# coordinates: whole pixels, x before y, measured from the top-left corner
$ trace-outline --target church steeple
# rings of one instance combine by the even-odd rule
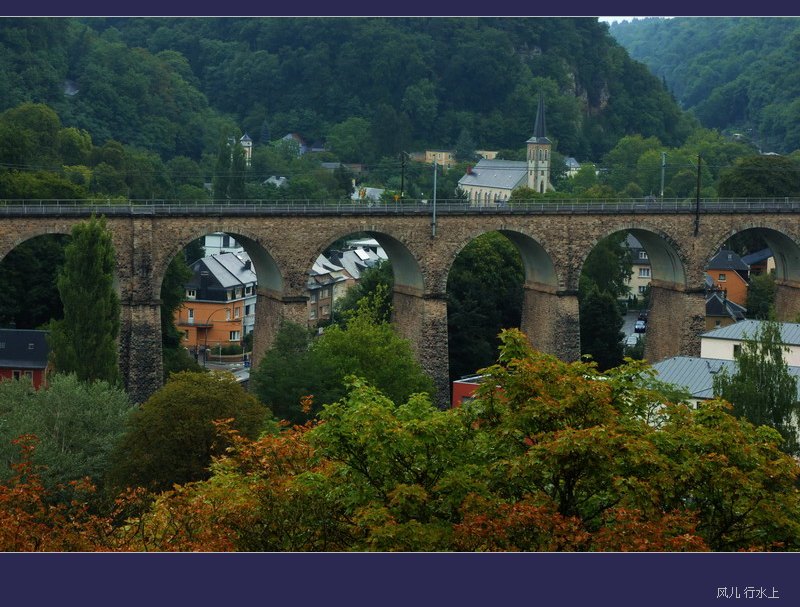
[[[546,138],[545,117],[544,97],[540,94],[539,99],[536,118],[533,136],[535,138]]]
[[[540,193],[553,189],[550,180],[550,161],[551,141],[546,137],[545,109],[543,96],[540,94],[533,135],[527,142],[528,187]]]

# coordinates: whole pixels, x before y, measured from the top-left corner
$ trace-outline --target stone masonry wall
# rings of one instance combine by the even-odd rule
[[[424,371],[433,379],[436,389],[435,402],[442,408],[446,407],[450,400],[447,311],[446,300],[442,297],[416,295],[396,288],[393,294],[393,322],[402,337],[409,340]]]
[[[717,249],[729,236],[751,227],[781,235],[773,241],[786,247],[779,259],[785,259],[777,303],[779,317],[793,320],[800,308],[794,285],[800,285],[800,213],[703,213],[697,235],[692,213],[607,213],[598,202],[600,213],[513,214],[505,212],[474,214],[439,214],[436,236],[431,235],[430,214],[318,215],[225,216],[223,209],[213,215],[156,216],[133,215],[108,217],[117,253],[117,282],[123,307],[119,357],[127,385],[141,398],[160,387],[160,325],[158,321],[159,290],[168,262],[189,242],[207,233],[222,231],[245,237],[253,251],[260,286],[275,294],[258,300],[255,345],[259,357],[272,341],[279,317],[305,319],[305,304],[298,299],[304,292],[306,275],[318,254],[338,239],[359,232],[385,236],[404,249],[402,286],[414,288],[395,293],[396,321],[402,335],[410,338],[423,365],[434,377],[443,394],[447,394],[447,319],[444,295],[449,269],[461,249],[479,234],[497,230],[520,235],[513,242],[521,248],[529,283],[541,283],[547,288],[526,289],[523,328],[540,348],[570,359],[575,358],[577,303],[573,298],[582,264],[590,251],[602,238],[618,231],[635,230],[647,236],[654,277],[653,304],[648,330],[648,358],[653,361],[679,353],[699,353],[699,336],[703,329],[703,267]],[[25,240],[42,234],[67,233],[81,217],[6,215],[0,221],[0,258]]]
[[[577,294],[571,293],[556,293],[525,285],[521,325],[521,329],[527,336],[532,346],[539,351],[554,355],[566,361],[574,361],[580,359],[580,325]]]
[[[653,281],[650,296],[651,306],[648,319],[645,346],[645,358],[652,362],[679,355],[690,356],[700,356],[700,336],[705,330],[705,295],[703,290],[690,291],[679,289],[674,285],[663,284]]]

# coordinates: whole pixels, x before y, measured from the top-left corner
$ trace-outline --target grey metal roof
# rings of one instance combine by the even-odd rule
[[[749,254],[745,256],[741,257],[742,262],[749,266],[765,261],[774,255],[773,254],[770,248],[766,248],[759,251]]]
[[[528,169],[527,162],[523,161],[493,160],[481,159],[469,172],[459,179],[459,185],[466,186],[497,188],[511,190],[527,183],[527,173]]]
[[[708,296],[706,302],[706,316],[725,316],[730,317],[737,321],[741,321],[745,318],[746,308],[722,296],[721,292],[715,291]]]
[[[657,379],[684,388],[696,399],[708,399],[713,398],[713,378],[723,367],[731,375],[736,372],[735,361],[729,360],[702,358],[678,356],[661,361],[652,365],[653,369],[657,372]],[[789,374],[800,379],[800,367],[788,366]],[[798,400],[800,400],[800,381],[798,381]]]
[[[579,169],[581,165],[580,164],[574,157],[566,157],[565,162],[566,166],[570,169]]]
[[[718,339],[740,341],[753,338],[764,321],[747,319],[733,324],[729,326],[715,329],[701,335],[702,338]],[[795,346],[800,345],[800,323],[791,323],[784,322],[778,323],[781,331],[781,341],[784,345]]]
[[[233,253],[227,252],[223,253],[204,257],[193,264],[193,269],[198,275],[203,266],[212,274],[221,287],[226,288],[252,284],[257,282],[256,275],[251,266]]]
[[[0,329],[0,367],[23,370],[24,369],[46,369],[49,353],[49,346],[46,339],[47,332],[38,330],[10,329]]]
[[[706,267],[708,269],[722,269],[748,271],[749,270],[749,266],[743,262],[740,256],[735,252],[728,250],[720,250],[708,263]]]

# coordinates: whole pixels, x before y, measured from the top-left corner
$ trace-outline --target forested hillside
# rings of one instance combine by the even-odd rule
[[[740,133],[752,139],[764,152],[771,151],[785,153],[800,149],[800,72],[797,67],[800,60],[800,20],[793,18],[716,17],[710,18],[687,17],[670,19],[654,18],[612,24],[609,31],[628,51],[633,58],[646,64],[658,78],[662,78],[683,108],[691,110],[705,127]]]
[[[179,155],[199,160],[204,151],[215,155],[220,134],[237,128],[250,134],[256,143],[277,139],[289,132],[297,132],[310,141],[333,139],[339,160],[362,162],[425,146],[452,146],[465,132],[479,148],[520,148],[532,129],[539,92],[546,96],[548,132],[562,154],[597,159],[626,134],[654,136],[667,145],[681,145],[691,126],[659,82],[643,65],[632,61],[595,18],[461,19],[422,18],[406,19],[292,19],[116,18],[112,19],[5,19],[0,26],[0,111],[30,100],[53,107],[64,125],[87,130],[97,145],[111,139],[159,153],[163,160]]]

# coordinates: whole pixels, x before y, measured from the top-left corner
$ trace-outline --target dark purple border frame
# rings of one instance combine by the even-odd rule
[[[441,0],[434,2],[427,0],[307,0],[301,3],[284,0],[246,0],[232,3],[217,0],[74,0],[67,2],[63,0],[6,0],[0,10],[1,16],[268,16],[534,16],[619,16],[642,15],[647,12],[667,16],[676,16],[733,14],[739,16],[756,14],[773,16],[785,14],[791,7],[785,0],[762,0],[757,3],[723,3],[719,0],[701,3],[689,0],[675,0],[657,5],[636,0],[609,0],[605,2],[594,0],[573,0],[569,2],[518,0],[504,0],[497,2],[482,0]]]
[[[72,554],[0,554],[0,604],[17,606],[64,605],[211,606],[244,605],[319,606],[460,606],[503,607],[507,605],[657,607],[721,605],[800,605],[800,554],[606,554],[155,554]],[[283,15],[356,16],[447,15],[451,16],[508,15],[642,15],[645,11],[676,15],[735,13],[745,7],[708,7],[682,0],[659,7],[626,0],[600,4],[586,0],[568,3],[509,0],[500,3],[472,0],[438,2],[414,0],[392,3],[385,0],[315,0],[299,5],[289,2],[228,3],[208,0],[114,2],[110,0],[36,0],[3,4],[2,16],[168,16],[195,15],[212,16]],[[770,0],[757,4],[760,14],[777,15],[787,11],[783,0]]]
[[[50,554],[0,554],[3,605],[79,605],[88,607],[114,605],[156,605],[183,606],[264,605],[399,606],[408,607],[471,606],[492,607],[505,605],[659,607],[747,604],[786,606],[800,604],[796,572],[799,560],[794,554],[732,553],[700,554],[633,553],[575,554],[430,554],[426,553],[406,554]]]

